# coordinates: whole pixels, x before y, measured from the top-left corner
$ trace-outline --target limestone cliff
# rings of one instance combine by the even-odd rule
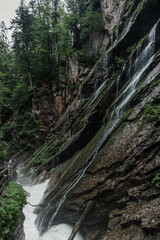
[[[83,79],[77,95],[67,110],[50,131],[49,140],[28,159],[30,168],[36,177],[44,169],[50,172],[50,183],[43,200],[43,207],[37,208],[37,225],[42,233],[56,223],[68,223],[74,225],[78,220],[90,201],[94,201],[94,206],[82,224],[81,228],[86,240],[143,240],[160,240],[160,212],[159,208],[160,200],[159,184],[160,164],[160,38],[160,2],[156,0],[128,1],[107,1],[100,1],[103,8],[104,18],[106,22],[105,27],[109,33],[106,42],[107,50],[91,70],[82,69],[87,77]],[[57,99],[57,104],[61,101]]]

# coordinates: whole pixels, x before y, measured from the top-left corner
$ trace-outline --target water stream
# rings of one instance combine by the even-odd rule
[[[23,186],[23,187],[27,192],[29,196],[27,199],[28,203],[25,207],[24,206],[23,212],[25,216],[24,227],[25,236],[25,240],[67,240],[71,234],[72,228],[70,225],[66,224],[60,224],[51,228],[42,236],[38,235],[40,234],[35,224],[35,221],[37,216],[34,212],[35,207],[31,206],[30,204],[34,205],[38,205],[43,197],[45,191],[47,187],[49,180],[45,182],[37,185],[31,186]],[[84,238],[79,234],[81,233],[77,233],[75,240],[84,240]]]

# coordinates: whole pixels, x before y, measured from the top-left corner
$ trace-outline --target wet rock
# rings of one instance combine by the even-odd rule
[[[25,235],[23,227],[23,223],[25,218],[23,213],[21,211],[21,218],[17,225],[17,227],[14,233],[13,240],[25,240]]]

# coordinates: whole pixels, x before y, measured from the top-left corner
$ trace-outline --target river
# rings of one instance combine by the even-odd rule
[[[25,216],[24,227],[25,236],[25,240],[54,240],[67,240],[71,234],[72,228],[70,225],[66,224],[62,224],[55,226],[51,227],[43,236],[39,236],[39,232],[35,224],[35,220],[37,216],[34,212],[35,207],[33,207],[29,204],[36,205],[38,205],[43,197],[45,191],[47,187],[49,180],[46,181],[46,182],[32,186],[23,186],[23,188],[27,191],[28,195],[27,200],[28,204],[24,207],[23,212]],[[84,240],[80,233],[77,233],[76,238],[75,236],[74,240]]]

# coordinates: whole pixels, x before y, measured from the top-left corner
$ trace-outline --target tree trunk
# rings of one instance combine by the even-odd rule
[[[76,235],[76,234],[80,228],[83,222],[92,208],[93,208],[94,204],[94,201],[90,201],[87,205],[84,211],[78,221],[75,225],[69,238],[67,239],[69,240],[73,240]]]

